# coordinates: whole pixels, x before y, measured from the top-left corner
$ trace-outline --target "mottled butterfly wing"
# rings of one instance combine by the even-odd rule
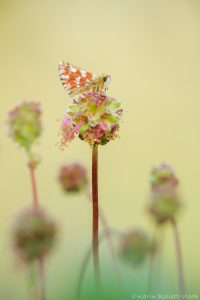
[[[61,62],[60,61],[59,68],[59,75],[62,83],[64,87],[69,93],[69,95],[73,96],[77,94],[82,90],[86,90],[88,85],[90,85],[93,80],[94,80],[95,76],[91,73],[75,66],[69,63]]]

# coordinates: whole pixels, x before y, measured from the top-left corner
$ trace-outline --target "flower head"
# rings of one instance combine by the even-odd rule
[[[76,163],[72,164],[64,165],[63,168],[62,166],[59,172],[59,178],[58,178],[62,188],[65,192],[78,192],[84,189],[86,186],[88,182],[87,176],[87,172],[85,168],[80,164],[79,163]]]
[[[165,223],[165,222],[173,219],[176,215],[181,205],[177,192],[178,180],[175,173],[173,169],[170,165],[166,163],[162,163],[161,165],[156,167],[152,170],[150,178],[151,188],[151,199],[150,204],[148,209],[151,215],[158,224]]]
[[[15,107],[14,109],[9,112],[8,117],[9,133],[12,138],[21,146],[25,148],[26,150],[30,150],[30,149],[32,145],[35,141],[41,134],[42,129],[41,126],[41,113],[40,106],[38,103],[32,102],[23,102]]]
[[[159,198],[158,195],[154,195],[156,196],[153,198],[149,207],[149,211],[151,215],[158,224],[162,224],[168,221],[173,219],[176,215],[180,208],[181,204],[178,198],[177,197],[173,197],[162,195],[161,194]]]
[[[115,99],[108,96],[103,92],[90,92],[80,96],[78,100],[74,100],[73,104],[68,106],[67,113],[68,125],[65,127],[61,126],[61,134],[64,139],[62,138],[61,144],[65,144],[64,145],[74,137],[75,133],[78,133],[79,137],[87,142],[91,145],[95,144],[94,143],[103,145],[112,139],[116,137],[119,126],[120,120],[122,115],[121,102]]]
[[[121,241],[120,250],[119,254],[123,261],[131,266],[138,266],[144,262],[148,255],[149,255],[155,251],[155,243],[147,234],[147,233],[142,230],[140,230],[136,229],[129,232],[124,235]]]
[[[39,258],[42,258],[48,254],[52,248],[53,244],[54,244],[57,230],[54,222],[40,209],[37,210],[33,209],[29,209],[22,212],[18,217],[15,224],[13,232],[13,246],[16,253],[22,262],[27,263],[32,262]]]
[[[154,167],[152,171],[150,176],[150,180],[151,186],[153,190],[159,189],[161,187],[165,185],[168,185],[175,188],[178,184],[178,180],[172,167],[167,163],[163,163],[158,166]]]

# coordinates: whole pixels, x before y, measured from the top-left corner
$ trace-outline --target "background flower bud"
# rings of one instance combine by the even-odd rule
[[[62,166],[59,172],[58,178],[62,188],[65,192],[78,192],[84,189],[86,186],[88,182],[87,176],[87,172],[85,168],[85,167],[78,163],[72,163],[74,164],[70,164]]]
[[[173,197],[175,198],[164,196],[160,196],[159,198],[155,198],[152,202],[149,207],[149,211],[151,215],[152,215],[156,222],[160,224],[173,219],[176,215],[181,205],[180,201],[177,198]]]
[[[123,261],[131,266],[138,266],[142,264],[146,259],[148,255],[153,254],[156,248],[155,243],[147,234],[147,233],[142,230],[137,229],[129,232],[124,235],[121,240],[120,250],[119,252],[120,256]]]
[[[57,230],[55,223],[40,209],[35,210],[31,208],[22,212],[18,217],[15,223],[13,234],[13,246],[16,253],[23,263],[28,263],[32,262],[37,259],[42,258],[48,254],[51,251],[53,244],[54,246]]]
[[[150,177],[150,183],[153,190],[165,188],[166,185],[169,188],[175,188],[178,184],[178,180],[172,167],[167,163],[163,163],[153,168]]]
[[[154,168],[153,169],[150,176],[151,190],[150,204],[148,209],[151,215],[155,220],[156,222],[160,224],[173,219],[176,215],[181,205],[177,192],[178,180],[172,167],[167,163],[162,163],[161,165]]]
[[[10,111],[8,115],[9,134],[13,139],[16,142],[27,150],[30,150],[30,148],[35,141],[41,134],[42,129],[41,126],[41,113],[40,106],[38,103],[32,102],[23,102]]]

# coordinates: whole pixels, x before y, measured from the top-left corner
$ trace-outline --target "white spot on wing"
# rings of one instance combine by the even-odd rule
[[[80,70],[82,77],[86,77],[86,71],[82,70]]]
[[[63,72],[62,67],[61,69],[60,67],[58,71],[60,76],[61,74],[62,76]]]
[[[106,85],[110,84],[111,80],[111,76],[108,76],[106,81]]]
[[[73,74],[74,73],[78,70],[74,67],[70,66],[70,70]]]
[[[60,78],[63,79],[67,79],[67,80],[71,77],[68,75],[63,75],[61,74]]]

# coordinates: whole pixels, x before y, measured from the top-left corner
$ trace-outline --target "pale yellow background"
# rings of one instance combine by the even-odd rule
[[[66,106],[71,100],[59,81],[57,67],[60,60],[71,62],[97,74],[105,72],[112,75],[112,82],[109,89],[109,95],[122,100],[124,109],[124,119],[120,131],[120,139],[102,147],[99,152],[100,181],[100,202],[112,226],[124,230],[138,224],[144,226],[151,232],[153,227],[146,217],[144,210],[148,196],[148,174],[153,165],[166,160],[174,166],[180,179],[180,187],[185,207],[180,219],[180,233],[184,250],[186,281],[198,282],[200,262],[199,256],[200,246],[199,232],[200,220],[200,89],[199,81],[200,69],[200,0],[103,0],[99,1],[85,0],[43,0],[39,1],[17,0],[0,1],[0,7],[0,150],[0,291],[2,300],[10,300],[13,292],[22,299],[26,293],[23,273],[16,270],[10,247],[10,227],[16,213],[31,203],[30,185],[24,152],[8,138],[5,120],[7,112],[23,99],[41,101],[43,112],[43,135],[35,150],[43,160],[38,168],[37,179],[41,203],[58,222],[61,230],[58,246],[48,265],[48,278],[50,299],[56,299],[54,292],[62,287],[58,276],[64,272],[67,281],[75,277],[84,252],[90,240],[91,211],[85,195],[71,197],[63,195],[57,182],[57,171],[64,162],[81,161],[90,169],[91,150],[86,144],[77,139],[62,153],[56,146],[60,118],[65,112]],[[165,260],[176,283],[174,247],[169,227],[165,247]]]

